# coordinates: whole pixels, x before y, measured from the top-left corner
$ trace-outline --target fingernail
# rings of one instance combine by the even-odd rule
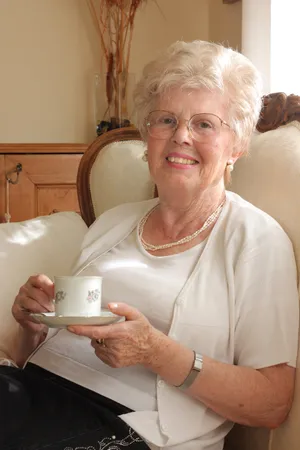
[[[119,306],[118,305],[117,303],[110,303],[110,308],[115,309]]]
[[[68,327],[68,330],[71,332],[75,332],[75,328],[73,327]]]

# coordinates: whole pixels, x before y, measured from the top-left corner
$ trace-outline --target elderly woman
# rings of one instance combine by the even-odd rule
[[[279,225],[273,219],[238,196],[225,190],[225,185],[237,159],[245,153],[261,107],[261,83],[257,71],[245,57],[234,51],[212,43],[197,41],[191,43],[177,42],[146,67],[136,90],[135,98],[140,130],[147,144],[145,156],[158,191],[158,199],[119,206],[103,214],[87,233],[74,275],[103,275],[103,304],[127,320],[108,326],[74,326],[56,333],[33,321],[25,311],[48,311],[52,310],[53,284],[45,275],[31,277],[17,295],[12,311],[20,326],[20,342],[14,358],[23,370],[7,367],[1,371],[1,400],[6,395],[5,415],[9,418],[9,407],[14,418],[15,436],[7,437],[3,448],[99,449],[144,448],[220,450],[233,423],[272,428],[279,426],[286,417],[292,403],[297,349],[298,315],[298,299],[295,263],[291,243]],[[7,436],[12,428],[6,423]]]

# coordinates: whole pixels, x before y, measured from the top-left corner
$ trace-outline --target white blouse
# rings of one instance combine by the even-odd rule
[[[191,249],[179,255],[159,258],[143,253],[137,244],[132,245],[136,236],[134,231],[140,219],[156,204],[157,200],[121,205],[101,215],[87,232],[75,274],[92,271],[103,265],[102,272],[107,279],[111,298],[104,292],[104,302],[128,299],[135,306],[145,298],[142,308],[147,308],[146,314],[153,323],[167,331],[169,336],[197,352],[225,363],[251,367],[257,369],[286,362],[295,368],[297,353],[299,312],[296,268],[292,245],[281,227],[269,216],[233,193],[227,192],[225,205],[216,224],[203,247]],[[137,367],[134,374],[122,369],[104,369],[83,337],[75,337],[66,331],[60,331],[56,336],[52,336],[34,354],[31,361],[51,371],[93,390],[99,390],[99,376],[101,380],[101,393],[124,404],[137,406],[135,398],[129,403],[125,385],[137,399],[142,409],[119,416],[154,448],[189,450],[222,450],[224,438],[233,424],[207,407],[157,376],[156,380],[157,408],[153,391],[153,375]],[[135,288],[131,289],[131,283],[127,283],[129,277],[135,280]],[[135,375],[137,383],[133,383],[128,379]],[[124,246],[128,246],[125,258],[123,252]],[[138,295],[132,293],[137,289]]]
[[[107,307],[108,302],[125,302],[141,311],[155,328],[167,334],[172,320],[173,310],[175,300],[198,260],[206,241],[186,251],[175,255],[156,257],[145,251],[140,242],[136,228],[127,238],[82,271],[80,275],[103,276],[102,295],[102,306]],[[134,411],[157,410],[156,391],[156,374],[139,365],[117,369],[109,367],[95,356],[93,349],[88,338],[77,336],[62,330],[46,343],[42,350],[48,352],[51,362],[58,357],[61,361],[55,363],[51,370],[80,385],[83,379],[87,387],[126,406]],[[64,370],[66,360],[72,362],[72,370]]]

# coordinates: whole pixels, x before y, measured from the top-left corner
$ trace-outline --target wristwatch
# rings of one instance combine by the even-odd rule
[[[198,375],[201,371],[203,367],[203,359],[202,355],[199,354],[194,351],[194,360],[193,365],[190,372],[181,385],[177,386],[179,389],[184,390],[190,387],[193,383]]]

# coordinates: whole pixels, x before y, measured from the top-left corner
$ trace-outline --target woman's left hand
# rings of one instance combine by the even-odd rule
[[[91,339],[91,344],[95,350],[96,356],[109,366],[117,368],[139,364],[146,365],[150,365],[161,334],[161,333],[151,325],[146,317],[136,309],[124,303],[112,303],[107,306],[113,313],[121,316],[125,316],[126,321],[104,326],[72,326],[67,329],[77,335],[85,336]]]

